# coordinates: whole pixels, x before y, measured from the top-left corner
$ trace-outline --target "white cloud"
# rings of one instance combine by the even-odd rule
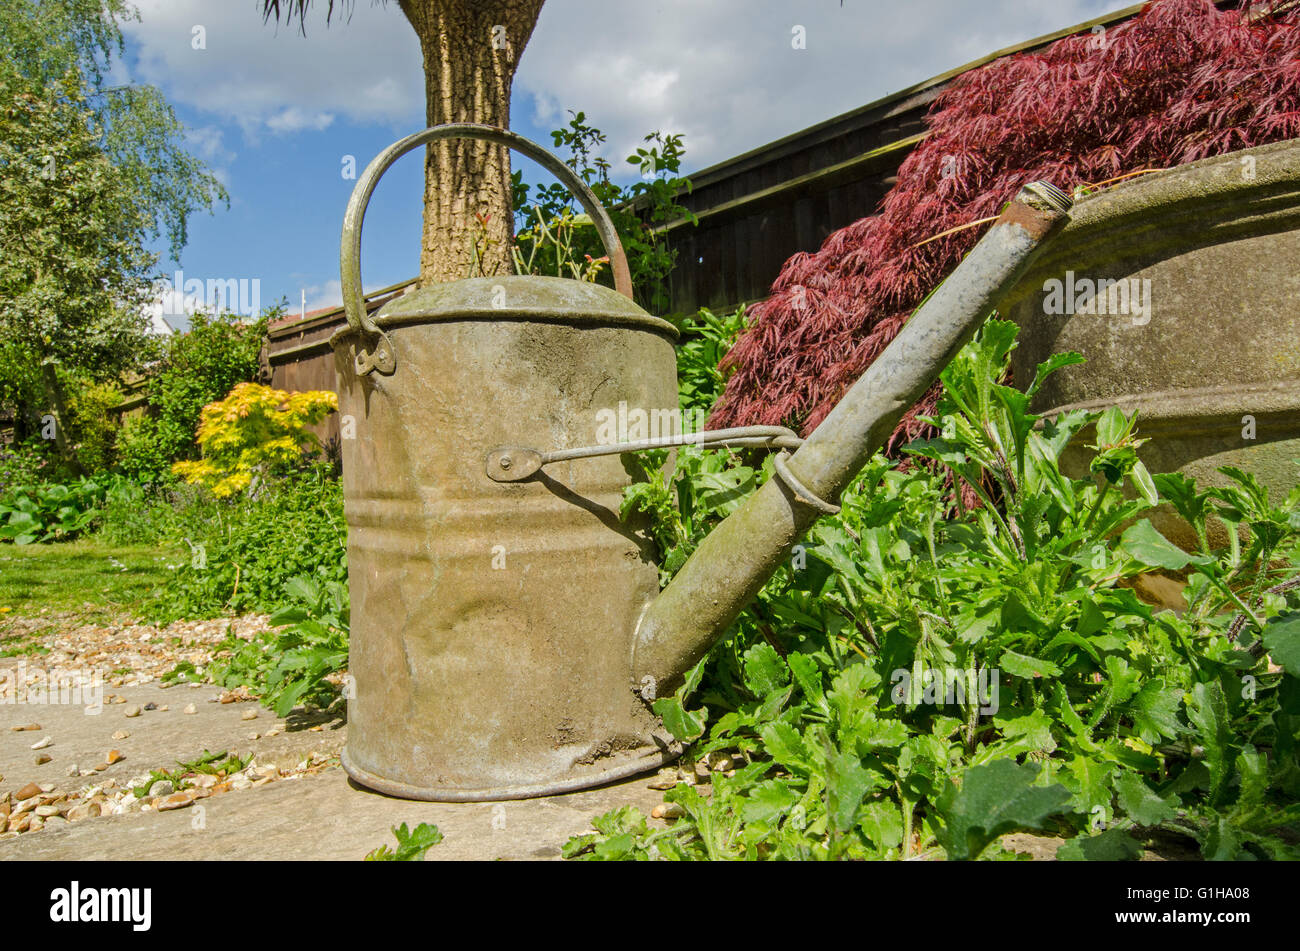
[[[337,280],[328,280],[321,284],[311,285],[304,288],[306,295],[306,310],[310,311],[321,308],[339,306],[342,301],[341,281]],[[301,297],[298,303],[301,304]]]
[[[597,5],[588,0],[547,0],[515,81],[515,123],[525,115],[542,125],[567,123],[567,109],[586,111],[589,122],[609,134],[605,156],[619,168],[647,131],[683,132],[689,169],[697,169],[759,146],[1002,48],[1092,18],[1111,8],[1105,0],[979,0],[910,0],[900,3],[877,0],[823,0],[718,0],[705,4],[695,0],[613,0]],[[792,49],[792,28],[804,26],[806,49]]]
[[[605,155],[619,168],[649,130],[684,133],[688,169],[697,169],[754,148],[998,49],[1100,15],[1121,0],[910,0],[904,3],[877,0],[692,0],[547,0],[515,81],[515,126],[524,118],[549,128],[568,123],[567,109],[580,110],[610,137]],[[201,109],[236,125],[249,137],[325,129],[338,118],[387,125],[403,133],[421,122],[425,111],[420,43],[393,0],[382,6],[357,0],[351,20],[325,25],[324,0],[317,1],[304,39],[295,25],[262,23],[259,0],[137,0],[143,22],[125,27],[139,56],[135,78],[158,84],[172,100]],[[206,50],[192,49],[193,27],[205,27]],[[806,49],[792,49],[792,27],[804,27]]]
[[[418,39],[394,3],[373,7],[365,0],[356,3],[351,20],[337,18],[326,28],[323,2],[309,18],[306,39],[295,25],[264,23],[256,0],[136,0],[142,22],[123,24],[138,56],[134,78],[162,87],[170,100],[204,110],[240,126],[251,138],[263,131],[286,133],[327,128],[337,115],[359,121],[386,124],[405,129],[424,114],[424,87]],[[204,26],[205,49],[193,49],[193,27]]]

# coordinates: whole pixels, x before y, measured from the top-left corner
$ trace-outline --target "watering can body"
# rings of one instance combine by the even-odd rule
[[[342,441],[352,615],[347,769],[364,785],[407,798],[450,800],[502,799],[554,793],[606,782],[661,765],[680,751],[628,685],[632,638],[640,614],[659,591],[659,575],[643,524],[619,519],[622,491],[632,480],[630,459],[611,454],[555,464],[537,478],[505,484],[489,479],[483,461],[494,447],[537,443],[564,446],[592,443],[605,413],[620,406],[676,408],[675,329],[604,286],[554,278],[477,278],[421,289],[391,302],[377,317],[401,363],[392,375],[354,373],[357,333],[335,337],[341,414],[354,420],[355,438]]]
[[[347,327],[332,338],[339,384],[351,615],[349,733],[342,763],[365,786],[406,798],[454,801],[510,799],[566,792],[641,773],[674,759],[682,750],[653,713],[653,701],[670,693],[755,595],[819,515],[839,511],[833,502],[1031,262],[1046,239],[1064,222],[1071,201],[1048,184],[1027,185],[952,275],[938,288],[806,441],[782,427],[756,427],[607,443],[609,421],[623,412],[678,420],[674,327],[634,305],[626,259],[608,215],[581,179],[549,152],[507,131],[462,123],[425,129],[380,152],[359,179],[344,219],[341,271]],[[485,139],[526,153],[562,180],[582,203],[609,252],[616,289],[555,277],[488,277],[418,288],[368,315],[360,286],[360,233],[366,205],[381,174],[402,154],[436,139],[466,136]],[[642,449],[680,443],[778,449],[771,478],[708,536],[662,592],[647,525],[619,514]]]

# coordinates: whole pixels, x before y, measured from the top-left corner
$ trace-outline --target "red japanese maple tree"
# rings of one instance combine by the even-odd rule
[[[710,421],[713,426],[793,423],[807,434],[823,419],[845,391],[882,352],[915,308],[975,244],[984,229],[967,228],[931,241],[926,239],[996,213],[1025,182],[1042,179],[1067,188],[1300,136],[1300,7],[1293,3],[1272,4],[1272,13],[1221,10],[1208,0],[1155,0],[1136,18],[1100,34],[1089,33],[1060,40],[1040,51],[1007,57],[959,77],[936,101],[927,119],[931,133],[900,167],[897,184],[876,213],[830,235],[816,254],[798,253],[786,262],[768,298],[753,308],[748,327],[720,366],[733,372]],[[934,390],[898,424],[890,448],[923,430],[915,415],[933,410]]]

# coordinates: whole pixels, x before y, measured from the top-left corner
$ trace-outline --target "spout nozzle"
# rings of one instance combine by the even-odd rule
[[[1024,186],[1016,196],[1016,201],[1042,211],[1053,211],[1063,214],[1068,214],[1072,208],[1074,203],[1073,197],[1050,183],[1043,181],[1035,181]]]

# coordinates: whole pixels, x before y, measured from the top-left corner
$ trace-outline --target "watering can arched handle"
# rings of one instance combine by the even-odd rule
[[[536,161],[559,179],[577,198],[592,221],[610,258],[616,290],[629,298],[633,297],[630,273],[625,252],[610,217],[586,183],[564,162],[541,146],[513,132],[486,125],[467,123],[454,123],[430,127],[393,143],[373,159],[356,182],[345,213],[342,234],[340,263],[343,304],[348,323],[353,330],[377,335],[381,331],[367,312],[360,274],[361,231],[366,208],[379,179],[397,159],[415,148],[433,141],[449,138],[471,138],[484,140],[513,149]]]

